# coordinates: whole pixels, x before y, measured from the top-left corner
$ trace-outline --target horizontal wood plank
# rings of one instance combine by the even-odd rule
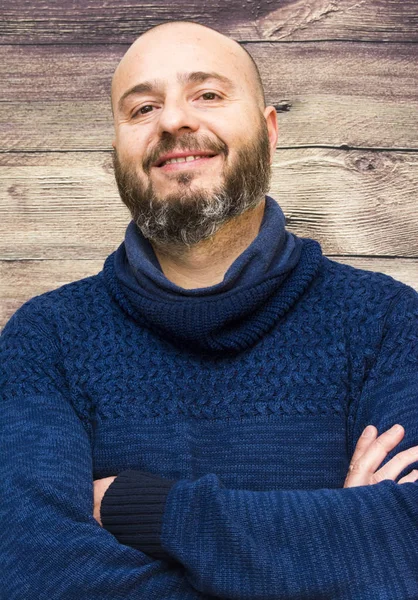
[[[271,194],[281,205],[287,217],[289,229],[301,236],[313,238],[320,241],[326,254],[418,257],[418,153],[350,151],[316,149],[277,150],[273,168]]]
[[[27,44],[76,43],[129,43],[144,31],[152,26],[175,19],[196,21],[214,28],[239,40],[316,40],[333,39],[397,41],[418,41],[418,21],[416,0],[340,0],[336,1],[322,0],[260,0],[256,2],[237,0],[222,1],[178,0],[167,3],[162,0],[108,2],[104,3],[93,0],[69,0],[65,2],[52,2],[45,0],[2,0],[2,19],[0,23],[0,43]]]
[[[398,149],[418,149],[418,44],[358,44],[324,42],[313,44],[247,44],[248,48],[259,65],[266,90],[267,102],[278,109],[279,134],[278,146],[284,148],[295,146],[316,145]],[[127,46],[49,46],[27,47],[0,46],[0,78],[8,83],[0,91],[0,148],[4,151],[26,151],[105,150],[110,148],[113,130],[109,93],[112,74]]]
[[[418,153],[353,151],[308,148],[276,151],[272,172],[271,194],[281,205],[288,219],[289,228],[300,236],[319,239],[326,254],[341,255],[389,256],[418,258]],[[42,154],[0,154],[0,259],[96,259],[115,249],[122,239],[130,216],[119,197],[114,179],[110,153],[48,153]]]
[[[98,273],[103,268],[103,260],[33,260],[29,261],[0,261],[0,330],[16,310],[25,302],[35,296],[56,288],[67,283]],[[413,287],[418,290],[418,260],[392,259],[338,258],[339,261],[361,269],[383,272]]]
[[[96,258],[110,252],[123,238],[126,226],[129,221],[129,213],[119,198],[115,181],[109,153],[71,154],[12,155],[0,155],[0,239],[0,258]]]

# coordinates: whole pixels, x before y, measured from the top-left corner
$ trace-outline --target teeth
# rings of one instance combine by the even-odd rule
[[[173,158],[163,162],[161,166],[163,166],[167,164],[182,162],[189,162],[203,158],[202,156],[186,156],[188,157]]]

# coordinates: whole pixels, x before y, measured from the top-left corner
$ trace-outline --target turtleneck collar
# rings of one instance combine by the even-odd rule
[[[284,215],[275,200],[267,196],[263,218],[258,235],[240,256],[232,263],[221,282],[209,287],[192,289],[181,288],[166,278],[151,245],[132,221],[128,226],[124,243],[107,260],[105,266],[105,278],[113,295],[127,312],[144,325],[175,344],[192,349],[209,352],[237,352],[251,346],[273,327],[280,317],[305,289],[317,271],[322,254],[319,245],[311,240],[303,240],[286,231]]]

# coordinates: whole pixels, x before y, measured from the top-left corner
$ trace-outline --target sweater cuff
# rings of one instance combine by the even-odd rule
[[[167,479],[142,471],[128,470],[120,473],[107,489],[101,502],[100,515],[103,527],[116,537],[120,543],[134,548],[154,558],[168,560],[173,560],[161,546],[161,530],[167,496],[176,481]]]

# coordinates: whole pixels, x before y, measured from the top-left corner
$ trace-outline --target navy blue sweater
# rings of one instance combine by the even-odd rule
[[[368,423],[382,431],[399,422],[407,429],[403,442],[387,457],[418,443],[418,295],[412,289],[384,275],[360,271],[325,259],[316,241],[298,239],[285,232],[280,208],[269,197],[259,235],[228,271],[222,284],[199,290],[183,290],[165,279],[151,248],[131,225],[124,244],[107,259],[103,272],[30,300],[14,315],[2,332],[0,350],[0,496],[0,599],[154,599],[193,600],[213,597],[255,600],[302,599],[405,600],[418,598],[418,484],[384,481],[376,485],[342,489],[356,440]],[[104,529],[93,518],[93,480],[121,473],[104,497]]]

